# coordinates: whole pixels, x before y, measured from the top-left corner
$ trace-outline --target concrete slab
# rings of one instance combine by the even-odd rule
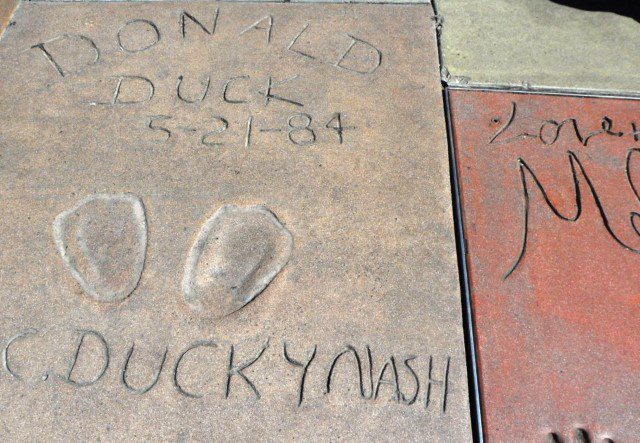
[[[81,440],[388,441],[471,441],[464,347],[449,185],[446,135],[431,6],[423,5],[356,5],[169,3],[22,3],[0,45],[1,180],[0,333],[4,348],[0,385],[3,402],[2,432],[11,440]]]
[[[450,91],[456,156],[468,253],[468,264],[478,348],[479,371],[485,433],[488,441],[640,441],[640,423],[636,412],[640,406],[640,345],[633,332],[640,330],[640,279],[636,270],[640,262],[640,235],[638,230],[640,162],[638,123],[640,101],[628,100],[457,90]]]
[[[578,91],[605,91],[615,93],[639,94],[640,90],[640,74],[636,66],[636,46],[632,43],[640,38],[640,24],[631,18],[608,12],[583,11],[546,0],[439,0],[436,4],[439,14],[443,17],[441,43],[444,60],[444,76],[451,85],[462,85],[562,89]]]

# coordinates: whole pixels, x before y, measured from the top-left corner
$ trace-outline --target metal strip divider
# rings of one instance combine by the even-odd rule
[[[484,442],[481,396],[478,377],[477,357],[475,339],[475,331],[473,315],[473,311],[467,265],[467,251],[462,214],[462,206],[461,202],[454,142],[450,108],[450,100],[448,87],[443,84],[443,93],[444,111],[447,130],[449,162],[454,224],[459,276],[462,301],[463,324],[467,365],[467,374],[469,390],[470,413],[474,440],[480,443]]]

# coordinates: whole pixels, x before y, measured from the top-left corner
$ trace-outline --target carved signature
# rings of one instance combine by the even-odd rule
[[[635,142],[640,141],[640,133],[635,122],[631,122],[631,132],[615,131],[613,129],[614,124],[612,119],[606,116],[601,117],[600,128],[594,131],[585,132],[580,129],[577,118],[568,118],[559,122],[552,119],[542,121],[536,133],[532,133],[525,131],[515,135],[504,137],[515,120],[517,112],[517,106],[515,102],[512,102],[509,116],[507,120],[489,140],[489,144],[507,144],[517,140],[528,139],[538,139],[544,146],[551,146],[556,143],[563,128],[567,125],[573,131],[573,135],[582,146],[587,147],[592,139],[599,136],[607,136],[617,138],[628,136],[632,136]],[[491,120],[495,123],[500,123],[500,117],[495,117]]]
[[[612,227],[597,190],[585,167],[575,152],[568,149],[567,154],[572,177],[575,200],[575,208],[572,212],[564,213],[551,201],[545,188],[531,166],[521,156],[517,160],[524,203],[523,216],[523,231],[520,249],[515,261],[504,275],[504,280],[512,275],[524,258],[527,246],[530,226],[530,185],[533,184],[538,189],[546,204],[555,216],[564,221],[577,222],[582,214],[583,202],[583,189],[580,182],[585,184],[588,191],[597,207],[601,221],[609,236],[621,247],[634,253],[640,254],[640,248],[629,244],[622,240]],[[509,116],[506,121],[490,139],[488,144],[504,144],[525,139],[537,139],[545,146],[552,146],[559,138],[562,128],[566,126],[571,128],[573,136],[586,148],[594,137],[604,136],[618,138],[631,135],[635,141],[640,141],[640,135],[635,124],[631,122],[632,132],[613,131],[613,121],[607,116],[602,117],[600,130],[586,132],[581,130],[576,118],[565,119],[560,122],[553,120],[546,120],[542,122],[536,134],[525,131],[515,135],[507,135],[507,131],[512,125],[515,119],[517,111],[517,104],[512,101]],[[637,200],[640,204],[640,194],[630,172],[630,166],[634,155],[640,152],[640,148],[630,148],[627,152],[625,169],[627,181]],[[636,234],[640,237],[640,213],[632,210],[629,214],[629,223]],[[496,123],[500,122],[500,117],[495,117],[492,121]]]
[[[614,239],[617,244],[629,251],[640,254],[640,249],[624,242],[614,231],[594,185],[581,161],[573,151],[567,151],[574,186],[575,204],[575,213],[567,215],[563,214],[551,201],[544,187],[531,167],[522,158],[518,158],[519,169],[524,202],[523,223],[523,233],[520,251],[514,263],[504,276],[505,280],[513,273],[524,257],[526,251],[529,229],[530,200],[528,176],[530,177],[554,215],[564,221],[575,222],[579,219],[582,213],[582,206],[583,198],[579,175],[582,177],[597,207],[602,222],[609,236]],[[629,148],[626,159],[626,174],[627,180],[636,198],[640,203],[640,195],[630,173],[630,166],[632,158],[635,154],[640,152],[640,148]],[[640,213],[631,210],[629,220],[630,224],[636,234],[640,237],[640,230],[638,222]]]

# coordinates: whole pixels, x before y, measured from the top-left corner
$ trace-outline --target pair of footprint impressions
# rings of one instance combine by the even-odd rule
[[[293,246],[293,237],[270,210],[263,206],[238,207],[233,205],[223,205],[204,223],[188,253],[183,273],[182,288],[185,300],[194,311],[204,312],[221,317],[237,311],[253,300],[265,289],[288,262]],[[147,245],[147,220],[144,205],[134,194],[92,194],[56,217],[53,226],[54,241],[65,266],[87,295],[100,302],[119,302],[129,297],[139,284],[145,264]]]

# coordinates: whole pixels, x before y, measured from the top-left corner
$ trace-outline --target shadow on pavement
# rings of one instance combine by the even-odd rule
[[[630,17],[640,23],[640,2],[636,0],[550,0],[554,3],[567,6],[578,9],[589,11],[611,12],[620,15]]]

